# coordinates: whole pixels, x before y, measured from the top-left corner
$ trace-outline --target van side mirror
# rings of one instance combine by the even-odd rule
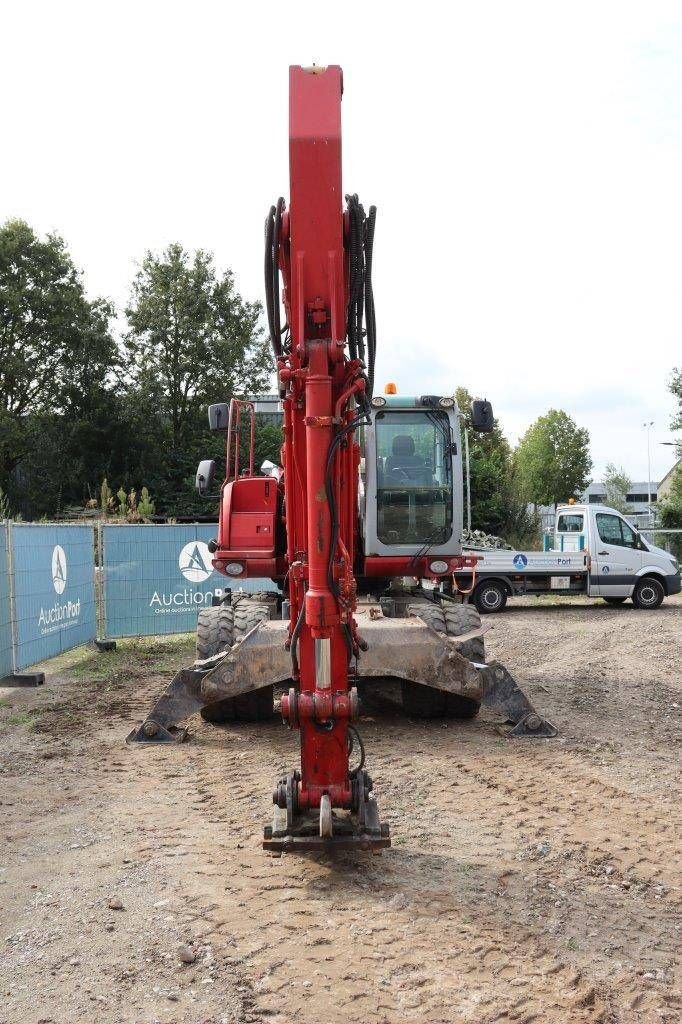
[[[228,403],[216,403],[208,406],[208,414],[209,428],[212,430],[226,430],[228,426],[229,412],[229,408]]]
[[[474,431],[482,433],[491,433],[494,427],[494,417],[491,403],[486,400],[477,399],[472,402],[471,420],[471,424]]]
[[[196,475],[196,489],[201,497],[206,497],[210,496],[210,491],[213,484],[215,472],[215,460],[202,460],[199,464]]]

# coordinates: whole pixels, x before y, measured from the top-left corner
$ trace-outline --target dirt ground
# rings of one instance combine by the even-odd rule
[[[506,740],[489,713],[470,723],[407,721],[386,707],[360,723],[382,816],[390,822],[394,847],[379,858],[360,853],[321,858],[269,858],[259,846],[276,774],[299,763],[297,738],[276,720],[267,725],[217,728],[193,719],[191,741],[179,747],[125,747],[123,740],[181,661],[192,660],[189,638],[122,643],[109,655],[80,650],[49,664],[47,684],[40,690],[3,690],[0,703],[0,1023],[7,1024],[270,1022],[274,1024],[397,1024],[401,1022],[679,1022],[682,1002],[675,972],[680,946],[680,739],[682,602],[678,596],[653,613],[580,602],[567,605],[515,602],[505,615],[489,618],[488,654],[505,662],[561,734],[550,741]]]

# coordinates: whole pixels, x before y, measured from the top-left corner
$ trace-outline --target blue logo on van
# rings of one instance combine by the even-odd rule
[[[519,569],[523,569],[527,567],[528,561],[527,557],[523,553],[519,553],[513,557],[513,562],[514,566]]]
[[[608,574],[610,570],[610,568],[608,565],[604,565],[602,568],[602,573]]]

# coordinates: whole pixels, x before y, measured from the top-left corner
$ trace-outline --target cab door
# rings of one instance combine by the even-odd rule
[[[642,554],[637,543],[637,536],[627,522],[618,513],[595,511],[594,516],[594,543],[591,550],[592,564],[590,579],[590,592],[596,596],[607,597],[627,597],[631,595],[635,580],[642,563]]]

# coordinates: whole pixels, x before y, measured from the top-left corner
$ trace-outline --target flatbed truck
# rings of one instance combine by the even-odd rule
[[[467,549],[466,553],[480,556],[475,570],[465,569],[454,573],[455,586],[462,592],[468,592],[468,598],[483,615],[503,611],[509,597],[544,594],[579,595],[602,598],[609,605],[620,605],[630,598],[637,609],[657,609],[666,597],[681,592],[679,564],[673,555],[644,539],[618,511],[603,504],[560,504],[556,511],[552,549],[542,551],[521,551],[510,549]]]

